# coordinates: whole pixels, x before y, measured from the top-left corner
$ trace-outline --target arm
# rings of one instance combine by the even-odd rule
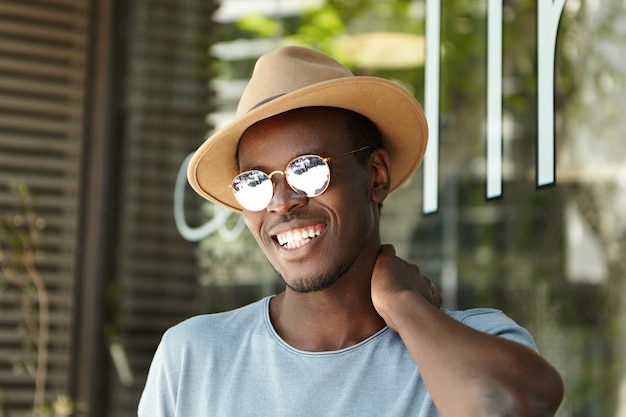
[[[450,317],[438,309],[430,281],[422,277],[417,266],[408,263],[396,256],[392,246],[384,245],[379,253],[372,279],[372,300],[377,311],[390,327],[398,332],[417,365],[436,406],[441,416],[534,416],[553,416],[561,402],[563,394],[562,381],[557,371],[534,351],[518,343],[477,331]]]

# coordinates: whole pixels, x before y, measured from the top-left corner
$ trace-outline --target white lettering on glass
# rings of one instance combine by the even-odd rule
[[[236,240],[244,230],[245,224],[240,215],[233,229],[228,228],[226,223],[231,215],[235,215],[235,213],[229,210],[214,204],[211,204],[213,211],[213,217],[203,225],[198,227],[192,227],[188,225],[185,218],[184,201],[184,195],[187,182],[186,174],[188,165],[193,153],[191,153],[185,158],[178,171],[175,184],[173,203],[174,215],[175,224],[180,235],[186,240],[192,242],[196,242],[208,237],[218,232],[221,238],[228,242]]]
[[[555,54],[557,31],[565,0],[540,0],[538,4],[537,14],[538,28],[537,34],[538,52],[538,116],[536,182],[538,188],[555,184],[554,90],[554,78]],[[498,0],[488,0],[487,81],[487,152],[486,195],[488,199],[500,197],[502,193],[502,39],[502,2]],[[429,214],[438,211],[439,119],[439,105],[440,27],[440,0],[426,0],[426,46],[425,69],[425,111],[429,126],[429,143],[424,160],[423,191],[423,214]]]
[[[538,125],[537,148],[537,171],[536,182],[537,188],[555,184],[555,163],[554,112],[554,73],[556,40],[559,22],[564,6],[565,0],[539,0],[538,5],[538,27],[537,31],[538,43]]]
[[[502,193],[502,23],[502,0],[489,0],[488,7],[488,32],[487,37],[488,41],[487,52],[487,124],[486,128],[487,142],[487,177],[486,195],[488,199],[500,197]]]
[[[426,0],[426,19],[425,36],[426,40],[425,51],[425,86],[424,109],[429,128],[429,140],[423,163],[423,213],[428,214],[436,212],[438,208],[439,135],[439,95],[440,47],[440,0]]]

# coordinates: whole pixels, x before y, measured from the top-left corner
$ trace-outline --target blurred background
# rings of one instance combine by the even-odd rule
[[[422,169],[384,204],[383,239],[396,245],[400,255],[415,263],[444,290],[444,306],[455,309],[483,306],[501,309],[531,331],[542,354],[561,371],[567,394],[558,417],[626,417],[626,147],[622,141],[626,135],[626,7],[623,0],[572,0],[551,2],[556,41],[554,69],[541,67],[537,56],[551,39],[538,35],[538,19],[547,9],[533,0],[500,1],[501,55],[501,127],[501,194],[487,199],[488,92],[495,86],[488,79],[490,20],[497,2],[468,0],[223,0],[0,0],[0,417],[40,416],[133,417],[153,353],[164,330],[189,316],[234,308],[281,290],[282,285],[238,217],[197,198],[184,181],[186,158],[212,131],[230,121],[257,56],[285,44],[308,45],[332,54],[356,73],[387,77],[409,89],[420,102],[437,97],[427,108],[437,151],[435,209],[424,214],[424,189],[428,180]],[[553,97],[555,159],[556,183],[537,188],[538,130],[546,93],[538,88],[541,70],[554,76]],[[437,57],[434,76],[426,69]]]

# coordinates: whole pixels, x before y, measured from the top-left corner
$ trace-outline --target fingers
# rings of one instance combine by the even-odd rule
[[[443,300],[442,295],[438,289],[428,277],[422,275],[418,266],[410,263],[396,256],[396,251],[394,246],[390,244],[383,244],[380,248],[375,269],[381,268],[387,274],[396,278],[396,283],[399,284],[399,288],[405,285],[412,288],[420,294],[437,308],[441,307]]]
[[[379,256],[382,255],[390,255],[395,256],[396,253],[395,248],[392,244],[382,244],[379,250]]]
[[[443,300],[442,294],[440,292],[433,282],[427,277],[426,276],[422,276],[422,277],[426,282],[427,285],[429,289],[431,299],[429,300],[435,307],[440,308],[442,304]]]
[[[433,305],[438,308],[440,308],[442,304],[443,300],[442,294],[441,294],[436,286],[435,286],[431,281],[430,286],[431,295],[433,299]]]
[[[397,260],[410,267],[416,269],[417,273],[421,275],[421,271],[417,265],[409,263],[403,259],[396,256],[396,250],[394,245],[390,244],[382,244],[379,250],[378,257],[379,258],[387,256],[397,258]]]

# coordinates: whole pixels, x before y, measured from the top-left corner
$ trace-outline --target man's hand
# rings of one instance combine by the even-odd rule
[[[481,416],[504,415],[527,416],[553,416],[563,397],[562,381],[558,373],[532,349],[507,339],[478,331],[456,320],[439,309],[442,301],[441,294],[427,278],[422,276],[418,267],[396,256],[392,245],[382,245],[372,273],[371,294],[374,307],[390,328],[397,332],[413,358],[441,416]]]
[[[401,295],[418,295],[437,308],[442,305],[442,296],[436,287],[428,278],[423,276],[417,266],[409,263],[395,255],[395,248],[389,244],[381,246],[373,272],[371,288],[373,304],[377,311],[390,327],[394,328],[388,313],[389,307],[396,303]]]

